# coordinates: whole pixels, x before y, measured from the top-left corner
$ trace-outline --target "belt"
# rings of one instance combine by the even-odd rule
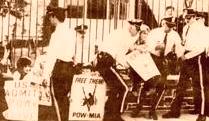
[[[69,61],[69,62],[58,59],[57,58],[56,62],[59,63],[67,64],[74,65],[74,62],[73,61]]]

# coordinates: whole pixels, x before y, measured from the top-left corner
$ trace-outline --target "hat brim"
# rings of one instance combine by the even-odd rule
[[[194,14],[187,14],[186,13],[185,18],[187,17],[191,17],[196,15]]]
[[[167,21],[165,22],[168,27],[171,28],[175,27],[176,25],[177,24],[173,22],[169,22]]]
[[[138,22],[128,21],[129,24],[134,25],[141,26],[143,22],[143,21]]]

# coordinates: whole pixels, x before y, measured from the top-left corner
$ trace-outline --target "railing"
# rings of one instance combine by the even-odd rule
[[[95,45],[104,41],[105,36],[113,31],[113,30],[118,29],[126,28],[126,24],[128,19],[136,18],[140,18],[144,20],[144,23],[150,26],[150,28],[154,28],[158,26],[160,21],[165,14],[165,8],[170,5],[174,7],[174,15],[178,17],[182,14],[182,10],[187,7],[195,9],[195,10],[208,12],[209,4],[208,0],[3,0],[0,3],[1,8],[0,11],[0,41],[11,42],[12,60],[13,65],[20,56],[29,56],[35,59],[38,55],[39,52],[43,52],[49,41],[51,28],[49,24],[44,17],[46,12],[46,7],[49,5],[61,6],[67,8],[68,8],[68,23],[66,23],[71,29],[78,25],[83,24],[88,25],[88,29],[85,36],[84,49],[84,62],[89,62],[94,54],[95,49]]]

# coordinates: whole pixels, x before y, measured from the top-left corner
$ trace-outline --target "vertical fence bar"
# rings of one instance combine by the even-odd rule
[[[46,14],[45,7],[46,9],[46,1],[44,0],[43,11],[43,16],[47,15]],[[44,43],[41,48],[41,53],[43,53],[44,49]]]
[[[208,14],[208,27],[209,25],[209,0],[208,3],[208,12],[207,10]]]
[[[177,14],[176,15],[177,19],[177,23],[176,26],[177,24],[176,29],[178,32],[179,28],[178,30],[179,26],[178,22],[179,24],[179,18],[178,20],[179,14],[179,0],[177,0],[177,8],[176,6]],[[180,34],[180,36],[181,36],[181,35]]]
[[[161,4],[160,0],[159,0],[158,5],[158,23],[160,23],[160,8]]]
[[[146,3],[144,4],[148,4],[146,6],[146,13],[145,16],[146,14],[145,20],[148,20],[148,14],[149,6],[148,2],[150,1],[146,0]],[[150,26],[150,28],[151,28],[151,27]]]
[[[152,0],[152,14],[154,10],[154,0]],[[152,24],[151,22],[151,28],[153,28],[153,16],[151,19]]]
[[[28,39],[29,43],[28,41],[29,44],[27,45],[29,46],[28,49],[28,56],[30,56],[30,49],[32,49],[32,48],[31,44],[33,44],[29,42],[32,42],[34,42],[32,41],[34,40],[30,41],[31,37],[31,20],[32,6],[32,0],[30,0],[30,8],[29,13],[30,11],[29,15],[30,13],[29,20],[29,28]],[[46,0],[44,0],[44,1],[45,1]]]
[[[71,29],[71,23],[72,19],[71,21],[72,17],[71,19],[70,15],[72,12],[72,7],[71,9],[72,4],[72,0],[70,0],[70,4],[68,8],[69,9],[68,12],[69,10],[68,16],[69,14],[69,26]]]
[[[98,15],[99,17],[98,8],[98,2],[96,2],[96,10],[97,8],[96,17],[96,30],[95,28],[96,32],[95,31],[96,34],[95,39],[97,42],[98,36]]]
[[[112,3],[112,1],[110,4],[110,0],[106,0],[109,2],[107,2],[108,6],[107,10],[108,8],[107,13],[108,17],[107,15],[108,18],[109,24],[109,34],[111,30],[111,14],[109,13],[112,13],[112,5],[111,7]]]
[[[84,0],[84,6],[82,15],[83,19],[83,24],[85,24],[86,12],[87,11],[86,8],[87,8],[86,5],[86,0]],[[85,62],[84,61],[84,42],[85,38],[86,37],[82,38],[82,44],[81,57],[81,63]],[[85,35],[84,34],[84,36],[85,36]]]
[[[177,0],[177,1],[176,14],[178,18],[179,15],[179,0]],[[177,25],[178,25],[178,24],[177,23]],[[177,30],[178,30],[178,29],[177,28]]]
[[[120,9],[121,11],[120,7],[121,3],[121,0],[118,0],[117,9],[117,17],[116,24],[116,28],[118,28],[118,24],[120,20]]]
[[[123,18],[122,23],[122,29],[124,25],[124,21],[126,21],[127,17],[127,2],[126,0],[123,4],[124,10],[124,15],[125,13],[124,17],[126,18]]]
[[[104,38],[104,35],[105,23],[104,21],[105,17],[104,18],[105,14],[105,13],[104,9],[105,10],[104,8],[106,7],[104,3],[106,2],[103,0],[102,1],[103,4],[102,5],[103,14],[102,21],[102,42]]]
[[[23,54],[23,49],[25,45],[24,46],[24,43],[22,47],[22,42],[23,44],[25,40],[24,39],[25,25],[24,26],[25,18],[25,10],[23,6],[22,10],[23,8],[22,13],[23,13],[22,18],[22,25],[21,38],[21,55],[20,55],[22,58]]]
[[[8,5],[8,22],[7,35],[8,35],[7,40],[7,44],[9,42],[10,38],[10,5]]]
[[[138,0],[138,8],[139,6],[138,13],[139,19],[141,19],[142,11],[142,0]]]
[[[196,0],[195,4],[196,2],[195,9],[197,12],[197,2],[199,1]]]
[[[7,37],[6,44],[9,44],[10,40],[10,20],[11,18],[10,17],[11,7],[9,3],[8,4],[8,29],[7,27],[8,30],[7,31],[8,35],[7,33],[8,36]],[[9,48],[11,54],[12,50],[11,52],[11,46]],[[7,60],[7,66],[9,64]],[[7,50],[6,46],[5,49]],[[11,59],[11,58],[10,57],[10,59]],[[10,66],[11,66],[11,65],[10,64]]]
[[[92,21],[90,18],[89,23],[89,28],[88,26],[89,30],[88,28],[89,33],[89,37],[88,40],[89,38],[88,45],[89,43],[88,48],[89,48],[88,51],[88,63],[90,60],[90,55],[91,41],[91,29]],[[92,3],[91,5],[92,1],[93,0],[88,0],[89,4],[90,2],[89,6],[87,6],[90,12],[88,13],[91,18],[92,15],[92,5],[91,7]]]
[[[78,43],[77,38],[77,34],[76,32],[76,37],[75,50],[75,55],[77,55],[77,47]],[[77,0],[77,13],[79,13],[79,0]],[[76,19],[76,27],[78,24],[78,16]]]
[[[35,55],[35,60],[37,56],[37,52],[36,54],[37,50],[38,34],[38,14],[39,16],[38,9],[38,1],[40,0],[36,0],[36,5],[37,3],[36,8],[36,28],[35,33],[36,31],[35,36],[35,52],[36,50]]]
[[[17,41],[17,16],[15,19],[15,22],[13,30],[13,41],[12,45],[14,48],[14,52],[13,57],[12,61],[13,59],[13,64],[15,67],[16,57],[17,56],[16,53],[15,43],[13,42]],[[17,0],[15,0],[15,4],[17,4]],[[16,6],[15,11],[17,11],[17,7]]]
[[[114,3],[115,4],[114,9],[114,29],[117,29],[117,25],[118,15],[118,5],[120,0],[119,1],[115,0]]]
[[[3,42],[3,37],[4,35],[3,34],[3,29],[4,31],[3,26],[4,21],[3,23],[4,19],[2,14],[1,19],[2,23],[1,24],[1,42]]]
[[[175,7],[173,5],[173,0],[171,0],[171,6]]]

